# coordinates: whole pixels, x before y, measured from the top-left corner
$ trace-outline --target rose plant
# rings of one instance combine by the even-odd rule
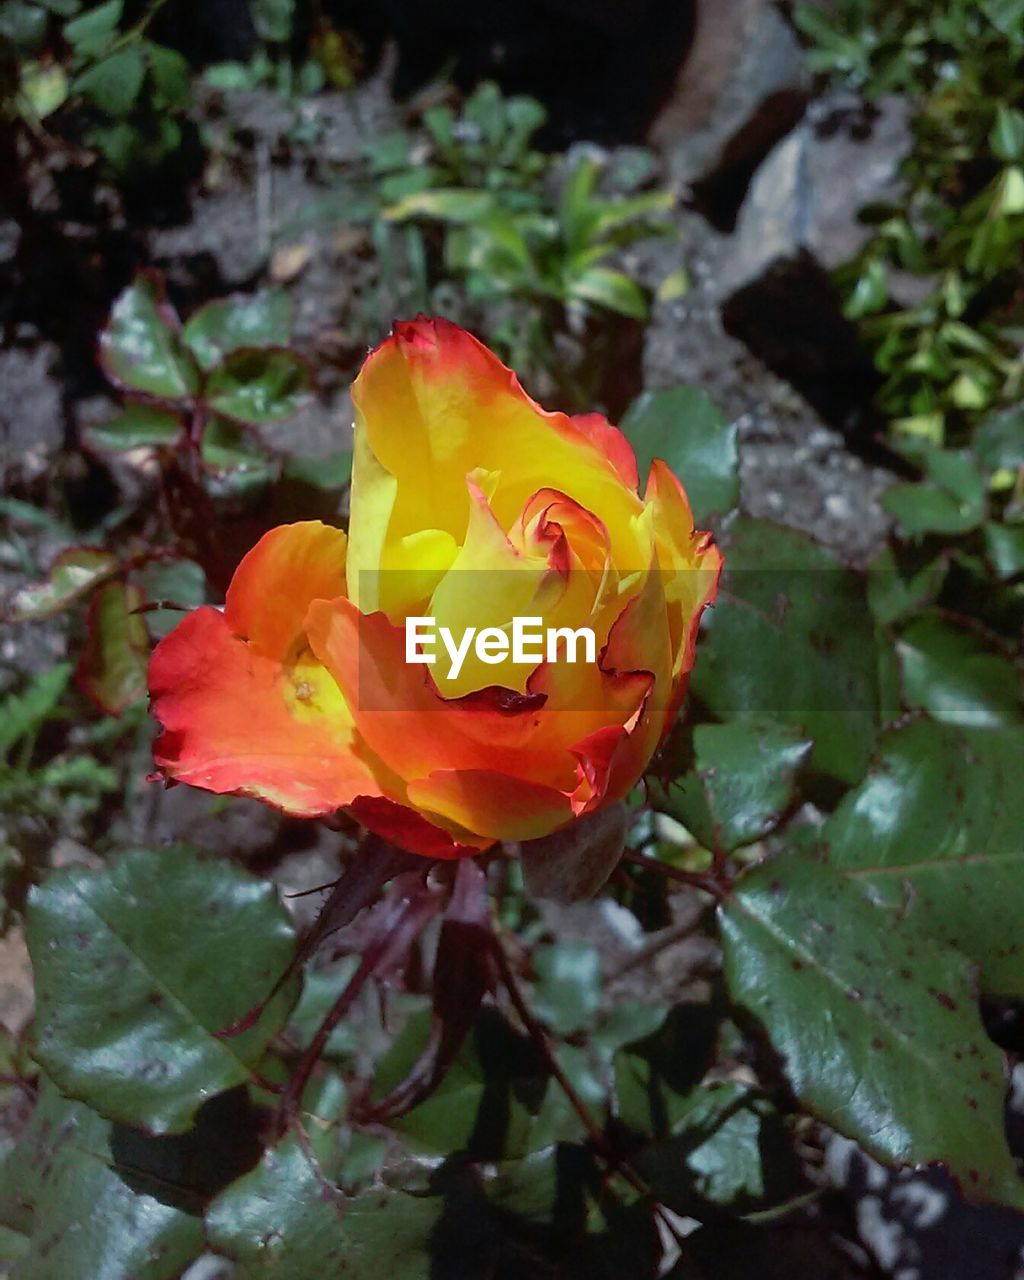
[[[365,826],[404,849],[436,858],[473,854],[499,841],[540,838],[622,798],[642,773],[678,708],[692,664],[700,614],[714,597],[722,559],[709,534],[696,531],[684,488],[665,463],[655,458],[641,498],[636,460],[627,439],[599,414],[574,417],[541,409],[493,354],[466,332],[444,319],[406,321],[369,356],[353,388],[356,419],[349,533],[313,520],[273,528],[242,560],[228,589],[224,611],[206,605],[189,614],[156,648],[149,671],[153,713],[163,728],[154,753],[165,778],[218,792],[255,796],[299,816],[321,816],[346,808]],[[591,627],[598,641],[597,664],[486,665],[471,658],[453,680],[405,660],[404,619],[432,615],[443,625],[507,628],[516,615],[538,616],[549,626]]]

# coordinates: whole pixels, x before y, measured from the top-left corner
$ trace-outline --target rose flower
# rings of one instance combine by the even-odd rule
[[[403,322],[367,359],[353,387],[356,421],[349,533],[313,520],[274,528],[245,556],[234,574],[223,611],[207,605],[192,612],[156,647],[149,670],[153,712],[162,727],[154,755],[165,778],[214,791],[256,797],[298,816],[323,816],[341,809],[402,848],[436,858],[474,854],[495,842],[539,838],[619,800],[634,785],[676,714],[693,661],[699,616],[715,595],[722,560],[708,534],[697,532],[683,487],[664,462],[654,461],[641,499],[634,453],[623,435],[598,414],[576,417],[542,410],[494,355],[469,334],[445,320]],[[489,627],[508,636],[517,617],[543,623],[543,630],[588,628],[596,639],[596,662],[563,650],[526,665],[502,644],[469,648],[456,674],[439,646],[435,664],[407,660],[406,618],[429,618],[455,636]]]

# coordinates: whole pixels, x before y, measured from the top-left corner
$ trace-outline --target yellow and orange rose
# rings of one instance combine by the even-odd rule
[[[164,777],[217,792],[255,796],[296,815],[317,816],[347,808],[362,824],[412,851],[439,858],[472,854],[498,841],[538,838],[620,799],[637,780],[676,713],[691,668],[699,617],[714,596],[722,561],[708,534],[696,532],[684,489],[664,462],[654,461],[641,499],[635,457],[626,439],[599,414],[576,417],[542,410],[489,350],[449,321],[421,319],[403,324],[369,356],[353,388],[356,422],[349,534],[315,521],[273,528],[242,560],[229,587],[223,612],[207,605],[191,613],[156,647],[149,673],[153,713],[163,728],[154,752]],[[406,662],[405,618],[428,615],[456,634],[467,626],[508,628],[516,615],[542,617],[547,626],[592,628],[597,640],[598,662],[487,665],[470,656],[454,680],[443,667]]]

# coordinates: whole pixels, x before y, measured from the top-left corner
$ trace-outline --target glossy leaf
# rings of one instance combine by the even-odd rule
[[[800,855],[773,860],[743,875],[721,913],[725,973],[731,996],[763,1025],[797,1100],[825,1123],[859,1142],[873,1157],[899,1166],[942,1162],[968,1195],[1024,1207],[1024,1186],[1006,1146],[1002,1120],[1006,1085],[1001,1052],[987,1039],[978,1012],[967,960],[938,946],[916,922],[887,915],[838,872]]]
[[[201,1219],[151,1194],[135,1190],[133,1171],[114,1158],[111,1147],[113,1126],[79,1103],[66,1101],[44,1076],[39,1096],[24,1134],[0,1167],[0,1217],[29,1240],[15,1273],[19,1280],[51,1280],[55,1277],[87,1277],[91,1280],[175,1280],[204,1249]]]
[[[725,574],[690,687],[720,720],[759,724],[770,720],[793,728],[814,741],[809,767],[849,783],[859,781],[867,767],[879,725],[878,657],[873,624],[862,581],[809,538],[763,521],[737,520],[724,540]]]
[[[289,340],[292,317],[291,300],[283,289],[274,288],[250,295],[241,294],[208,303],[192,315],[183,327],[182,337],[203,370],[208,371],[218,364],[226,354],[239,348],[284,347]]]
[[[830,864],[867,889],[875,901],[908,918],[933,937],[956,948],[979,965],[982,990],[993,995],[1024,995],[1024,951],[1016,941],[1024,905],[1024,737],[1014,729],[977,729],[938,725],[923,719],[893,731],[883,739],[880,759],[862,785],[847,795],[821,831],[822,848]]]
[[[211,1247],[236,1261],[238,1280],[308,1280],[311,1276],[344,1277],[348,1280],[428,1280],[431,1275],[430,1239],[444,1201],[437,1197],[416,1197],[381,1186],[350,1199],[341,1195],[295,1137],[289,1137],[278,1147],[267,1151],[257,1168],[233,1184],[211,1204],[205,1220]]]
[[[39,1024],[37,1057],[62,1090],[113,1118],[161,1133],[185,1130],[204,1099],[250,1079],[270,1037],[280,1029],[295,995],[294,985],[275,1000],[256,1027],[234,1038],[216,1035],[260,999],[290,960],[293,931],[271,885],[257,880],[225,861],[208,861],[179,846],[158,851],[131,850],[99,873],[75,867],[56,872],[31,892],[26,929],[35,974]]]
[[[77,675],[79,686],[106,714],[119,715],[129,706],[147,695],[147,673],[150,650],[149,636],[142,616],[135,612],[143,603],[142,592],[136,587],[116,578],[100,586],[91,600],[87,618],[88,638],[78,666]]]
[[[312,371],[308,363],[287,349],[246,347],[232,351],[209,375],[206,386],[205,397],[210,409],[229,418],[245,423],[270,423],[284,421],[291,417],[312,397]]]
[[[644,392],[633,402],[620,425],[636,451],[641,484],[645,484],[652,460],[661,457],[682,481],[698,525],[712,513],[729,511],[739,500],[738,456],[735,424],[729,422],[705,392],[696,388],[682,386],[665,390]]]
[[[141,272],[115,302],[107,325],[100,336],[100,361],[106,374],[114,384],[125,390],[140,392],[162,400],[181,401],[193,396],[198,388],[198,374],[192,357],[181,344],[177,316],[165,299],[162,278],[155,272]]]
[[[117,569],[117,559],[112,553],[96,547],[74,547],[60,553],[55,560],[46,579],[42,582],[27,585],[15,592],[8,607],[8,616],[14,621],[33,621],[53,616],[74,604]]]
[[[698,726],[694,732],[695,767],[666,789],[665,806],[708,849],[728,852],[762,838],[772,829],[792,798],[796,775],[808,757],[813,743],[795,730],[773,723],[744,723]]]
[[[85,444],[102,452],[125,452],[140,448],[175,447],[182,438],[183,425],[181,417],[173,411],[137,401],[128,400],[118,415],[109,422],[102,425],[88,427],[84,433]]]
[[[897,644],[905,697],[910,706],[928,711],[936,720],[973,727],[993,727],[1024,723],[1021,707],[1021,679],[1012,662],[987,645],[975,632],[955,626],[932,614],[926,614],[915,620],[901,635]]]

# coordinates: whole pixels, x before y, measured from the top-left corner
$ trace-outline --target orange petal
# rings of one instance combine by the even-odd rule
[[[317,520],[276,527],[265,534],[240,562],[226,594],[225,617],[230,631],[254,644],[266,657],[284,658],[300,635],[308,604],[314,599],[331,599],[345,592],[346,534]]]
[[[413,809],[383,797],[359,797],[349,807],[354,817],[370,830],[399,847],[411,852],[434,858],[451,859],[475,855],[494,842],[486,839],[471,843],[460,843],[447,831],[433,824]]]
[[[408,789],[410,801],[419,809],[468,831],[481,832],[499,840],[527,840],[548,834],[573,819],[573,809],[569,796],[551,787],[487,769],[435,770],[428,777],[411,782]]]
[[[149,673],[152,712],[164,730],[153,747],[156,763],[168,778],[219,793],[235,793],[260,798],[298,816],[316,816],[332,812],[361,794],[376,795],[381,791],[355,740],[347,711],[331,675],[310,661],[290,669],[232,633],[225,616],[209,605],[193,611],[155,647]]]

